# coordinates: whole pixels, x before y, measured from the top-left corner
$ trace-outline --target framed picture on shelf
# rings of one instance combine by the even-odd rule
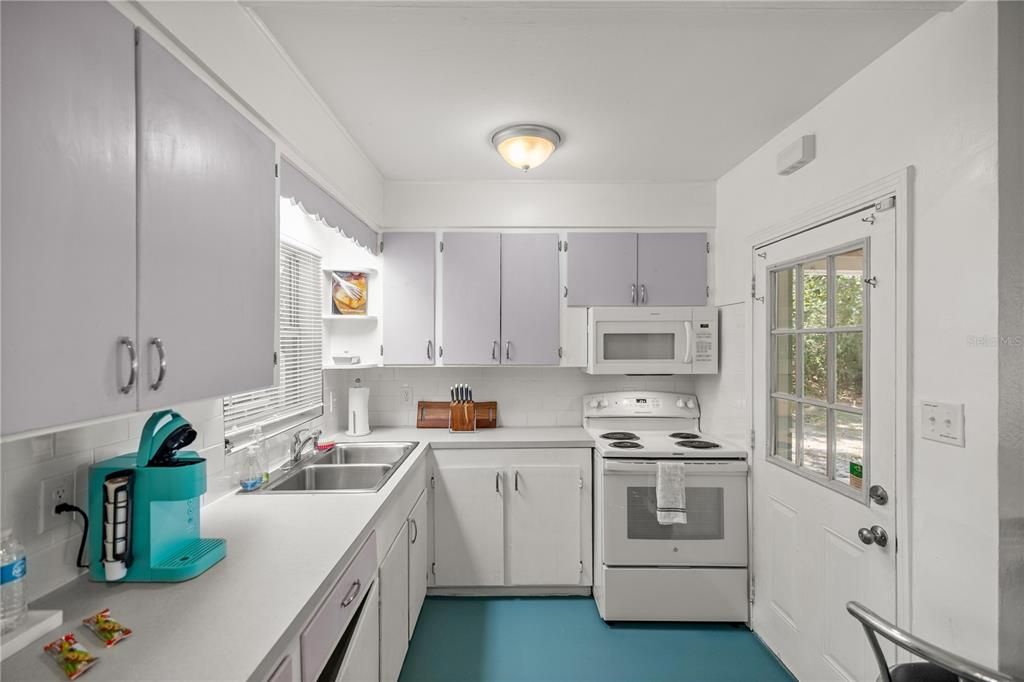
[[[367,273],[355,271],[343,271],[337,270],[332,272],[331,285],[331,314],[336,315],[367,315],[368,288],[367,283]]]

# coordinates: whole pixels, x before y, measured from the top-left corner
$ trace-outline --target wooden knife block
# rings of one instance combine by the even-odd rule
[[[449,428],[452,420],[452,408],[459,403],[435,401],[419,401],[417,406],[416,419],[416,428]],[[473,402],[475,415],[476,429],[497,428],[497,403],[493,401]]]
[[[449,423],[449,432],[475,432],[477,428],[476,406],[475,402],[469,401],[464,402],[454,402],[450,403]]]

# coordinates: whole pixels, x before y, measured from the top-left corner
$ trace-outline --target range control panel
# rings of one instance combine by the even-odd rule
[[[583,397],[583,411],[585,417],[628,417],[641,416],[683,418],[697,418],[699,411],[696,395],[643,391],[623,391],[588,395]]]

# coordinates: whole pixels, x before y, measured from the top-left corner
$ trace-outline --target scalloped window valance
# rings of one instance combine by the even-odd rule
[[[280,194],[297,204],[308,214],[320,220],[374,254],[378,254],[378,233],[348,210],[317,183],[282,156],[281,161]]]

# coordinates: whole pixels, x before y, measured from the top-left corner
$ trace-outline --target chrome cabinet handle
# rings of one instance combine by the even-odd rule
[[[166,374],[167,365],[165,347],[160,337],[154,337],[150,339],[149,344],[157,349],[159,361],[159,366],[158,377],[154,382],[150,384],[150,389],[155,391],[160,389],[164,381]]]
[[[411,525],[413,531],[415,532],[409,543],[414,545],[418,538],[418,526],[415,519],[410,519],[409,522]]]
[[[505,348],[505,358],[506,360],[510,360],[510,351],[511,341],[509,340],[510,341],[506,341]]]
[[[350,605],[355,599],[359,593],[361,586],[361,581],[357,579],[353,584],[346,595],[346,596],[341,603],[341,607],[344,608]]]
[[[519,490],[519,474],[518,470],[515,470],[514,475],[514,489],[517,493]]]
[[[432,340],[427,340],[426,356],[428,360],[433,360],[433,347]]]
[[[138,369],[138,360],[134,344],[131,337],[119,337],[118,342],[120,345],[126,347],[129,355],[130,367],[130,374],[126,384],[119,386],[119,392],[123,394],[129,394],[134,387],[136,381]]]
[[[491,356],[492,360],[498,360],[497,353],[499,341],[495,340],[492,343],[492,351]]]
[[[500,479],[500,472],[496,472],[495,479],[495,489],[496,493],[500,494],[500,489],[499,485]]]
[[[880,547],[885,547],[888,542],[888,536],[885,530],[881,526],[875,525],[870,528],[860,528],[858,531],[858,537],[866,545],[876,544]]]
[[[646,285],[641,283],[640,288],[640,304],[646,304],[647,302]]]
[[[631,285],[631,304],[636,304],[637,300],[637,287],[635,283]]]

